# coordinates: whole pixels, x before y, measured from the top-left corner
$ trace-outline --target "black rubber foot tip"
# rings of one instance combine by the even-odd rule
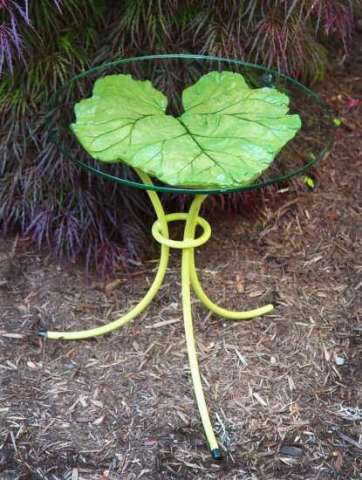
[[[221,457],[221,452],[219,448],[218,448],[211,450],[211,455],[214,461],[215,460],[221,460],[222,456]]]
[[[37,336],[42,337],[47,337],[47,330],[45,329],[39,329],[37,332]]]

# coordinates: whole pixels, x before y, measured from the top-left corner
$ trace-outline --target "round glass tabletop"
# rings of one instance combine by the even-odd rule
[[[100,65],[81,73],[64,84],[62,88],[54,93],[50,101],[50,112],[46,119],[50,137],[62,154],[89,172],[119,184],[140,189],[186,194],[219,194],[231,192],[251,190],[289,179],[294,176],[303,174],[327,152],[331,144],[331,130],[334,124],[333,114],[323,100],[315,93],[297,81],[287,76],[262,66],[225,58],[186,54],[164,54],[121,59]],[[94,83],[99,78],[115,74],[131,74],[135,80],[150,80],[154,86],[168,97],[169,102],[166,113],[178,116],[183,110],[181,99],[182,90],[193,84],[202,76],[213,71],[229,71],[241,74],[251,88],[272,87],[288,95],[290,102],[290,114],[297,113],[301,119],[301,128],[294,138],[283,147],[270,166],[254,183],[230,188],[188,188],[163,184],[156,179],[153,184],[142,184],[132,169],[123,163],[105,163],[94,160],[81,146],[70,128],[70,124],[74,121],[74,106],[80,100],[91,96]]]

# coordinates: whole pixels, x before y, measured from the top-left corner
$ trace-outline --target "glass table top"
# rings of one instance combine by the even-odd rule
[[[64,156],[90,173],[119,184],[140,189],[185,194],[221,194],[255,189],[290,179],[294,176],[303,174],[323,156],[330,149],[334,117],[327,105],[317,94],[292,78],[262,66],[225,58],[186,54],[166,54],[120,59],[103,64],[81,73],[64,84],[62,88],[54,93],[50,101],[50,112],[47,116],[46,123],[50,138]],[[177,116],[182,113],[181,93],[187,87],[193,84],[202,76],[212,71],[230,71],[242,74],[251,88],[272,87],[287,94],[290,99],[290,113],[297,113],[301,117],[302,127],[295,137],[282,148],[271,165],[254,183],[230,188],[190,188],[167,185],[155,179],[153,184],[144,184],[130,167],[122,163],[105,163],[92,159],[82,147],[70,129],[70,125],[74,120],[74,105],[80,100],[91,96],[93,86],[96,80],[107,75],[120,74],[131,74],[133,78],[140,80],[150,80],[155,87],[167,95],[169,102],[166,113]]]

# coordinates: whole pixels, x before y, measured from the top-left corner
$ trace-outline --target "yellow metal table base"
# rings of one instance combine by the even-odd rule
[[[257,309],[242,312],[230,311],[215,304],[207,296],[203,290],[197,275],[194,256],[194,249],[208,241],[211,235],[211,228],[206,220],[198,216],[201,205],[206,197],[205,195],[196,195],[188,213],[175,213],[166,215],[156,192],[147,190],[147,192],[157,215],[157,219],[152,228],[153,237],[161,244],[161,255],[157,273],[150,288],[142,300],[129,312],[117,319],[103,326],[80,331],[66,332],[61,332],[41,330],[38,334],[49,339],[62,340],[76,340],[90,338],[108,333],[126,324],[142,312],[151,302],[161,287],[168,265],[170,248],[182,249],[182,302],[186,343],[194,391],[201,419],[213,459],[221,458],[220,450],[213,430],[204,395],[198,364],[197,354],[192,319],[191,296],[191,286],[199,299],[210,310],[223,317],[235,320],[245,320],[266,314],[273,310],[273,305],[267,305]],[[176,241],[169,238],[168,222],[185,221],[183,241]],[[136,171],[144,183],[151,184],[151,179],[141,171]],[[194,238],[197,224],[204,230],[200,237]]]

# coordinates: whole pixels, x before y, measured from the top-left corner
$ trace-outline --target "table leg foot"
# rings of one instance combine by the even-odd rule
[[[213,459],[218,461],[221,460],[222,456],[221,454],[221,450],[218,448],[211,450],[211,455]]]

